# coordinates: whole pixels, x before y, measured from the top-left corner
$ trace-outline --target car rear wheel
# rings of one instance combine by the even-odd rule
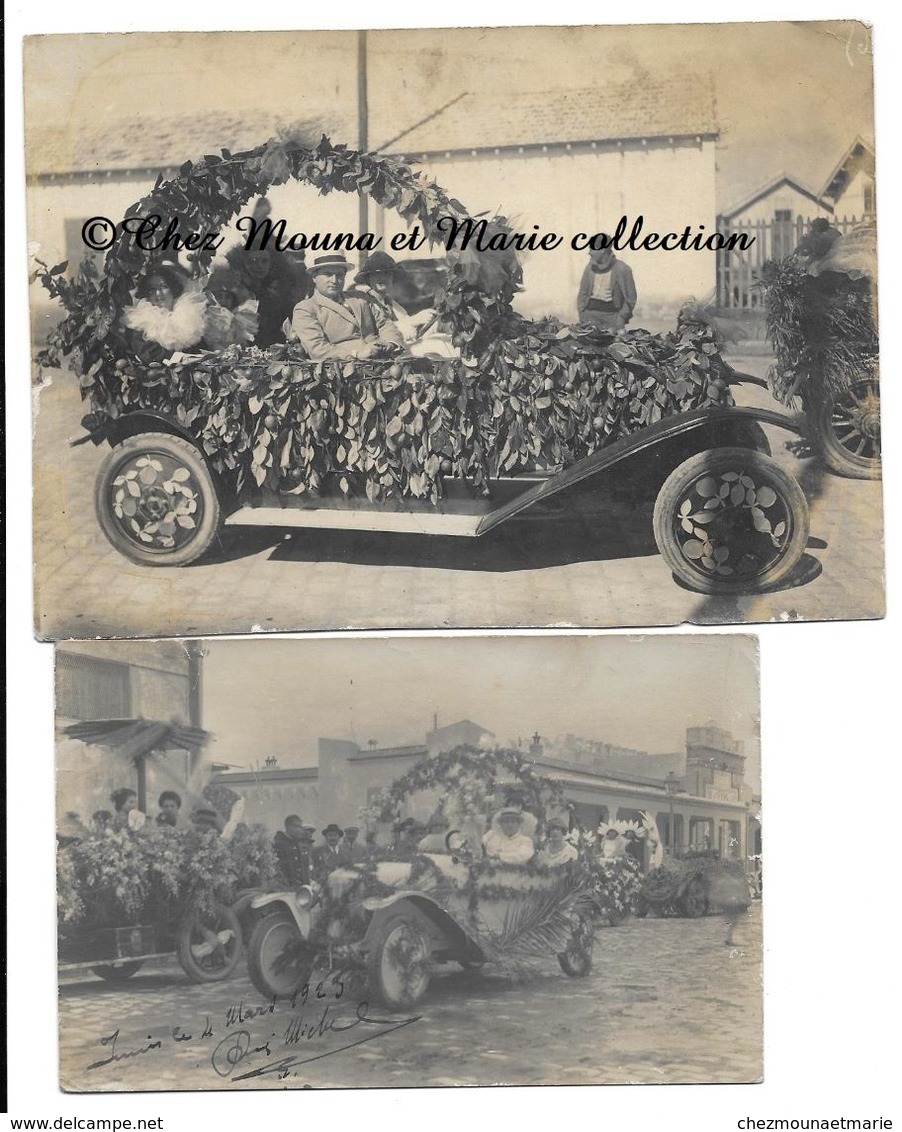
[[[846,477],[861,479],[879,479],[881,475],[880,391],[878,381],[872,378],[860,380],[852,384],[849,390],[835,398],[826,393],[818,406],[812,408],[809,413],[809,423],[820,455],[831,470]]]
[[[181,966],[192,982],[201,983],[217,982],[228,978],[236,968],[242,955],[241,928],[237,917],[227,905],[217,905],[211,913],[194,912],[187,915],[179,926],[176,944],[177,955]]]
[[[559,964],[564,973],[571,977],[581,978],[589,975],[592,968],[594,937],[593,927],[590,919],[581,918],[579,924],[575,929],[566,950],[558,955]]]
[[[809,533],[808,504],[797,482],[770,457],[746,448],[722,448],[699,453],[682,462],[667,478],[657,498],[654,513],[654,534],[659,550],[676,577],[694,591],[710,594],[752,594],[775,588],[792,573],[804,553]]]
[[[118,551],[135,563],[151,566],[180,566],[195,560],[208,549],[220,529],[221,507],[212,475],[198,449],[183,438],[163,433],[141,433],[127,438],[113,448],[100,467],[95,488],[95,504],[98,520],[105,535]]]

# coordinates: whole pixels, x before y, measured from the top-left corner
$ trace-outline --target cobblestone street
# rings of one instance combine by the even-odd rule
[[[600,487],[582,513],[563,502],[555,514],[512,521],[480,539],[338,531],[296,531],[292,534],[276,528],[226,528],[221,548],[185,568],[147,568],[131,564],[106,542],[93,512],[94,478],[107,447],[68,447],[84,412],[71,377],[58,375],[40,394],[35,449],[35,506],[37,631],[42,637],[141,636],[308,629],[571,625],[589,627],[877,617],[883,613],[882,485],[831,476],[815,459],[800,460],[783,448],[790,433],[771,429],[773,455],[801,481],[812,510],[810,546],[788,587],[759,597],[705,598],[676,585],[651,537],[651,508],[612,508]],[[776,407],[764,391],[748,387],[739,394],[745,403]],[[737,368],[764,373],[766,358],[733,359]]]
[[[190,986],[174,960],[150,964],[117,989],[92,977],[64,976],[60,992],[61,1084],[73,1091],[436,1085],[753,1082],[762,1076],[761,905],[756,903],[737,930],[733,947],[725,945],[726,929],[723,918],[632,920],[619,927],[597,930],[593,972],[585,979],[566,978],[554,961],[541,963],[534,978],[519,983],[484,972],[464,972],[451,963],[437,973],[424,999],[405,1016],[375,1005],[359,1007],[364,991],[347,986],[339,1001],[327,983],[323,1000],[280,1004],[273,1013],[243,973],[223,984]],[[366,1011],[366,1023],[353,1024]]]

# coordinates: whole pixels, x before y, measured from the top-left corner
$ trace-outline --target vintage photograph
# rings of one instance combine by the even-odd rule
[[[884,611],[876,256],[876,193],[870,29],[853,21],[836,22],[331,32],[54,35],[25,40],[25,118],[35,396],[35,628],[39,638],[181,636],[284,630],[461,627],[627,626],[879,618]]]
[[[757,641],[748,635],[543,637],[69,642],[56,648],[57,840],[60,1084],[68,1092],[623,1083],[751,1083],[762,1079],[762,834]]]

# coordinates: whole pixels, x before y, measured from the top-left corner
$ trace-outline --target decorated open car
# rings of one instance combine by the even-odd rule
[[[782,412],[736,406],[731,388],[743,380],[720,356],[716,333],[695,308],[685,308],[674,331],[659,336],[639,329],[617,333],[549,318],[530,322],[511,307],[522,278],[510,224],[501,216],[474,222],[460,203],[399,160],[322,143],[314,148],[275,138],[249,153],[212,155],[188,164],[130,209],[123,225],[148,215],[177,218],[180,231],[218,231],[254,198],[290,178],[330,191],[363,192],[439,244],[449,225],[477,225],[478,238],[447,245],[443,286],[435,296],[436,324],[447,335],[456,356],[422,357],[406,352],[363,360],[310,360],[298,342],[233,343],[191,352],[164,350],[124,326],[123,318],[161,257],[122,232],[107,254],[102,277],[88,269],[68,282],[61,266],[38,273],[68,312],[41,356],[42,364],[59,365],[68,356],[90,405],[84,438],[111,446],[96,482],[97,521],[112,545],[133,562],[148,566],[183,566],[207,552],[225,526],[260,525],[477,537],[566,491],[566,502],[612,478],[638,500],[654,501],[653,530],[657,546],[680,583],[701,592],[749,593],[776,586],[792,574],[808,542],[807,502],[796,481],[772,459],[762,423],[800,433],[800,423]],[[203,245],[192,252],[194,285],[203,287],[215,252]]]
[[[591,970],[596,906],[592,898],[598,879],[588,859],[574,850],[562,853],[559,865],[550,854],[536,853],[527,829],[536,837],[568,810],[559,786],[535,773],[516,751],[461,748],[420,762],[368,808],[368,822],[394,823],[405,808],[437,804],[425,840],[372,850],[365,861],[335,869],[319,883],[291,892],[261,894],[253,903],[261,917],[248,944],[248,972],[257,989],[266,996],[292,996],[320,965],[359,972],[367,980],[370,992],[391,1008],[408,1008],[421,999],[442,963],[455,963],[467,968],[487,965],[519,973],[533,961],[556,960],[567,976],[587,976]],[[499,816],[510,815],[512,797],[518,819],[513,833],[499,832]],[[508,857],[505,837],[513,848]]]

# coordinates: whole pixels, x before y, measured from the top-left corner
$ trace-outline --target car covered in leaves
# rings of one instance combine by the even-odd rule
[[[376,531],[476,538],[564,491],[586,490],[613,476],[654,505],[653,532],[658,548],[681,584],[701,592],[746,593],[772,587],[791,576],[805,549],[809,524],[806,500],[796,481],[772,459],[762,424],[801,431],[785,414],[736,406],[730,388],[742,379],[722,360],[715,331],[696,309],[685,310],[674,332],[658,335],[639,329],[613,333],[552,318],[531,322],[512,308],[523,277],[504,216],[482,221],[482,248],[465,243],[448,249],[434,302],[439,330],[448,335],[460,356],[310,361],[297,343],[235,344],[187,355],[153,349],[123,328],[123,314],[160,258],[122,237],[107,252],[102,278],[86,266],[74,281],[42,265],[38,276],[68,312],[39,359],[45,365],[72,364],[89,405],[85,438],[112,448],[97,477],[95,502],[99,524],[110,542],[133,563],[172,567],[193,562],[211,547],[224,525]],[[291,178],[329,191],[364,192],[438,243],[448,223],[470,220],[462,204],[397,159],[334,146],[325,138],[314,148],[279,138],[244,154],[209,155],[184,167],[130,209],[125,221],[150,214],[178,217],[184,231],[219,231],[250,199]],[[203,283],[215,251],[202,246],[192,254],[196,282]]]
[[[264,996],[291,996],[308,981],[313,970],[322,966],[361,972],[374,995],[391,1008],[408,1008],[421,999],[441,964],[454,962],[467,969],[489,965],[507,974],[521,974],[537,960],[555,958],[566,975],[582,978],[591,972],[599,877],[583,855],[558,868],[544,864],[541,855],[516,866],[482,854],[478,831],[499,803],[514,796],[537,827],[568,810],[559,785],[535,773],[516,751],[461,748],[421,761],[369,807],[368,820],[390,825],[418,797],[441,798],[438,809],[449,826],[443,852],[420,846],[374,848],[367,860],[335,869],[319,884],[301,887],[297,892],[264,893],[252,902],[260,918],[248,946],[248,970],[253,983]]]
[[[639,916],[654,915],[694,918],[715,913],[733,914],[747,910],[751,901],[750,889],[745,867],[742,862],[722,859],[719,855],[699,850],[679,858],[669,858],[646,874],[636,902],[636,911]]]

